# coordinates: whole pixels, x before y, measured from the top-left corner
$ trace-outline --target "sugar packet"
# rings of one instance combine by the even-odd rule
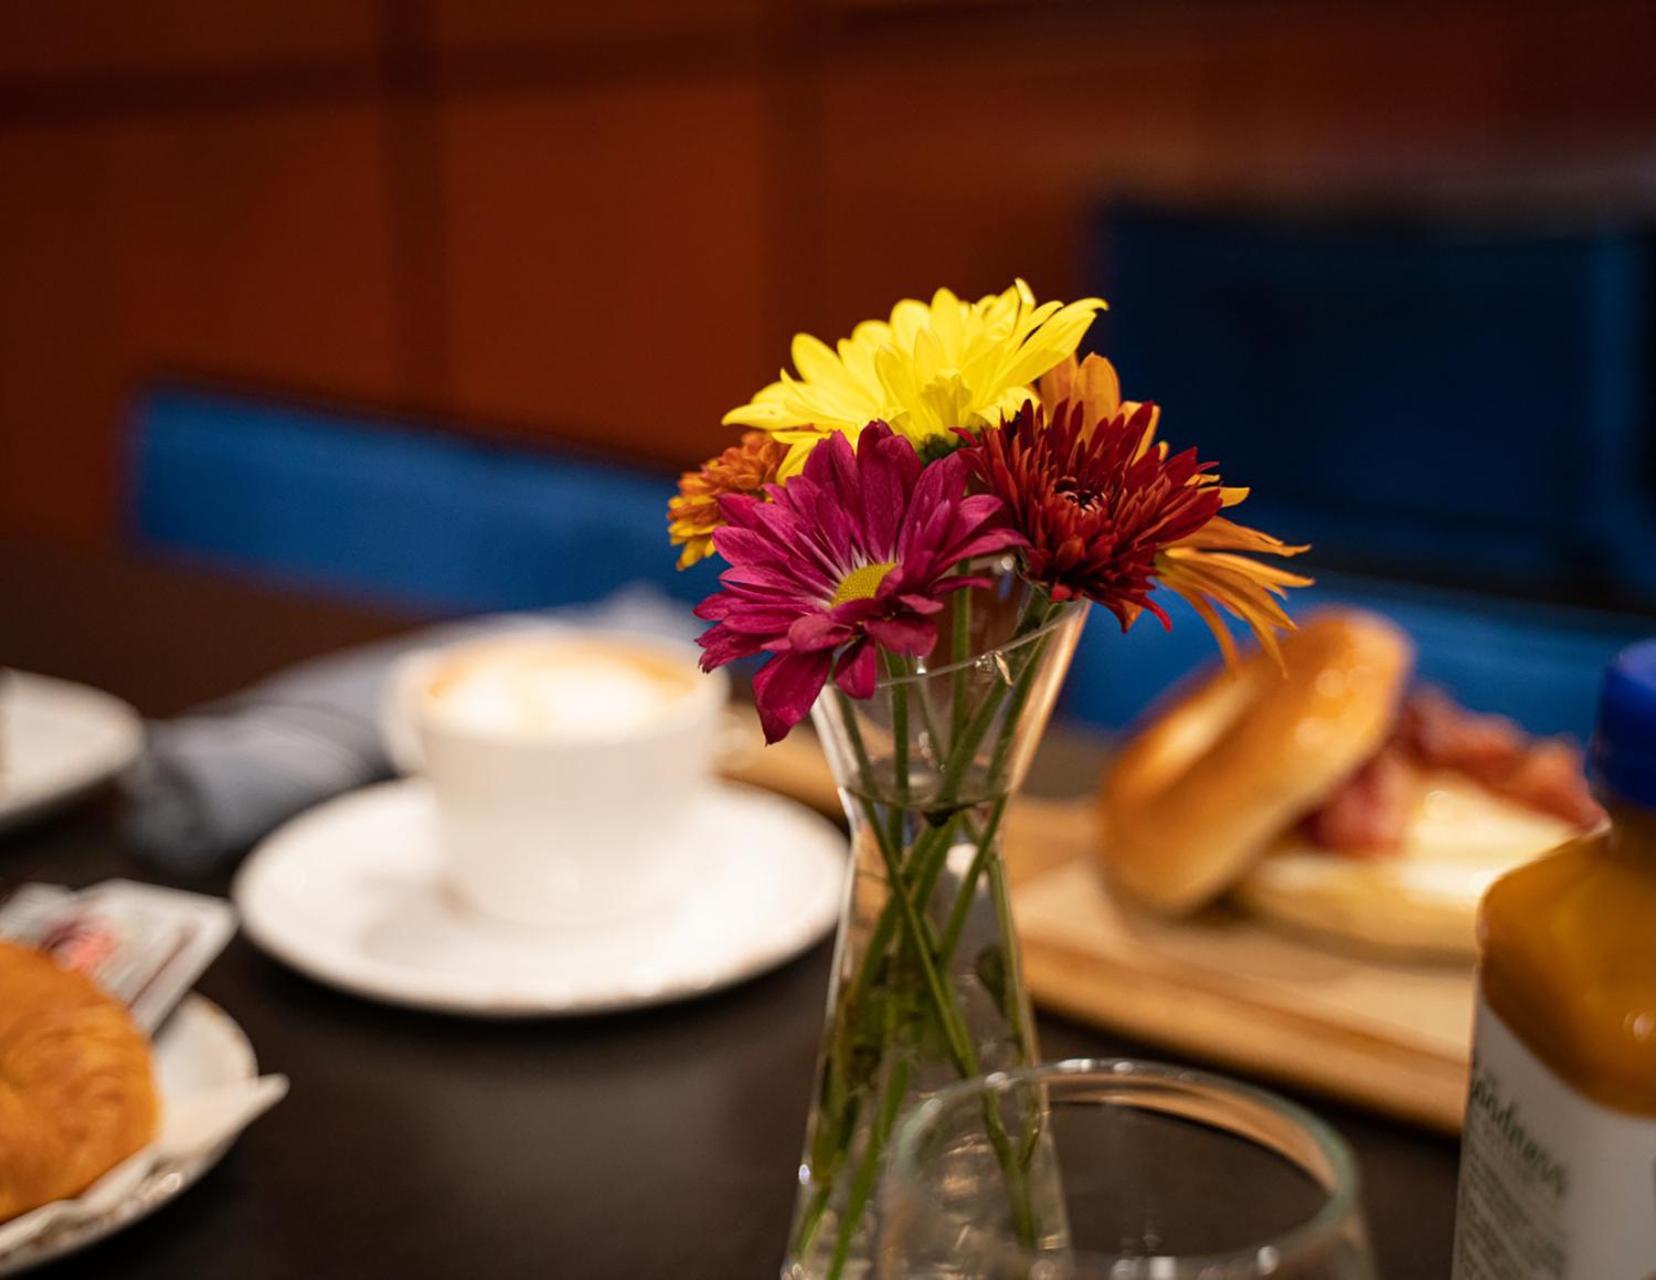
[[[45,884],[25,884],[0,904],[0,936],[47,952],[62,966],[84,972],[110,994],[128,1006],[136,1022],[147,1032],[154,1032],[228,942],[236,927],[235,911],[228,902],[213,897],[122,880],[111,880],[79,891]]]

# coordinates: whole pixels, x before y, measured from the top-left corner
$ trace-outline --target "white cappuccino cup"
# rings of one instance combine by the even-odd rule
[[[434,793],[448,886],[467,907],[499,919],[530,926],[586,927],[660,910],[689,889],[706,854],[686,838],[688,819],[714,771],[729,678],[700,673],[694,645],[634,633],[526,628],[420,655],[407,663],[394,681],[386,726],[395,757],[425,774]]]

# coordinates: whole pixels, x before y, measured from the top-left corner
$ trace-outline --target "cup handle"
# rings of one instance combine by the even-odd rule
[[[400,774],[415,774],[424,771],[424,758],[416,722],[416,698],[421,676],[433,660],[433,650],[421,650],[403,656],[395,661],[387,673],[381,692],[378,719],[382,743],[394,770]]]

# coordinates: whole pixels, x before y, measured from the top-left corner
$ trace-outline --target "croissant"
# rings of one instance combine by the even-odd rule
[[[109,1170],[150,1143],[156,1134],[159,1109],[148,1041],[124,1009],[85,976],[59,968],[49,957],[27,948],[0,941],[0,1223],[51,1201],[78,1195]]]

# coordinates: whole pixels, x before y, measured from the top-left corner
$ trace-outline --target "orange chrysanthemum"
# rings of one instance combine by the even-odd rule
[[[732,446],[697,470],[683,473],[679,483],[679,495],[668,503],[669,536],[672,544],[683,547],[678,563],[680,569],[688,568],[713,553],[712,533],[726,523],[718,501],[724,495],[764,496],[765,486],[775,482],[789,447],[766,432],[756,430],[745,433],[739,445]]]
[[[1281,661],[1275,633],[1295,626],[1279,602],[1288,588],[1310,585],[1311,579],[1250,557],[1256,555],[1287,557],[1305,552],[1307,546],[1291,546],[1270,535],[1233,522],[1212,506],[1212,495],[1218,495],[1218,508],[1234,507],[1248,497],[1248,488],[1223,486],[1207,464],[1182,477],[1184,486],[1205,490],[1211,515],[1197,527],[1154,549],[1149,578],[1181,595],[1211,629],[1228,663],[1235,665],[1239,659],[1234,639],[1219,614],[1220,608],[1245,623],[1265,650]],[[1121,400],[1119,378],[1107,359],[1091,354],[1083,361],[1068,359],[1041,378],[1038,388],[1040,402],[1055,418],[1060,404],[1081,405],[1081,420],[1092,430],[1115,434],[1130,423],[1137,437],[1131,452],[1132,464],[1142,471],[1142,459],[1152,452],[1161,460],[1160,473],[1179,459],[1169,459],[1166,443],[1154,440],[1160,414],[1155,408]],[[1130,596],[1121,600],[1124,624],[1136,618],[1137,602]]]
[[[1237,553],[1245,552],[1287,557],[1309,550],[1307,545],[1288,545],[1273,536],[1216,516],[1202,528],[1157,553],[1156,580],[1185,599],[1213,632],[1228,665],[1236,668],[1241,662],[1233,637],[1213,606],[1217,605],[1247,625],[1260,645],[1281,665],[1282,660],[1275,632],[1294,629],[1294,623],[1279,602],[1288,588],[1310,586],[1313,579]]]

